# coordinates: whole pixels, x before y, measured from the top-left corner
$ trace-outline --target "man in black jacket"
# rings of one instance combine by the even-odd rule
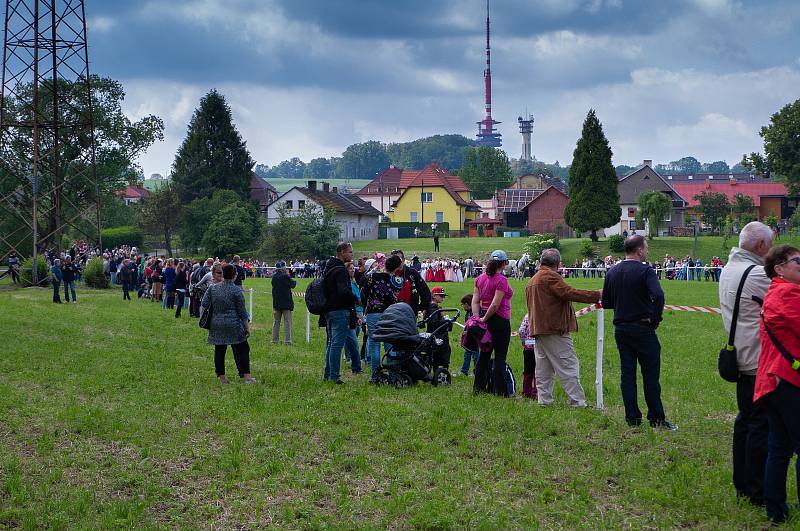
[[[276,268],[271,279],[274,317],[272,333],[272,340],[273,344],[279,344],[279,337],[281,318],[284,322],[284,336],[286,345],[292,345],[292,312],[294,309],[294,303],[291,290],[296,286],[296,281],[290,277],[286,268],[286,264],[283,260],[276,263]]]
[[[431,293],[430,289],[418,270],[405,265],[404,254],[402,250],[395,250],[390,254],[400,257],[403,265],[394,272],[394,276],[402,276],[404,280],[403,285],[398,295],[398,302],[405,302],[410,305],[415,312],[427,312],[431,304]]]
[[[324,315],[327,335],[326,362],[324,373],[324,380],[329,380],[336,384],[341,384],[340,371],[342,352],[350,327],[350,313],[355,307],[356,297],[353,293],[349,274],[344,264],[353,260],[353,251],[350,242],[342,242],[337,245],[336,256],[329,259],[325,265],[324,276],[324,288],[328,307]]]
[[[626,422],[631,426],[641,425],[642,415],[637,402],[636,363],[641,367],[645,400],[648,407],[648,419],[652,427],[674,431],[678,428],[666,420],[661,398],[660,375],[661,347],[656,334],[656,329],[661,322],[664,303],[664,295],[653,268],[646,264],[649,245],[642,235],[632,235],[624,241],[625,260],[607,271],[601,296],[603,309],[614,309],[615,338],[620,356],[621,390],[625,411]]]

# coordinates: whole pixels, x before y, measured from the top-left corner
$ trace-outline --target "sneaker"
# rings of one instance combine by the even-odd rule
[[[223,384],[229,384],[230,382],[225,375],[220,375],[218,378],[220,383]]]
[[[629,427],[637,427],[641,426],[642,420],[641,418],[632,418],[630,419],[626,418],[626,422]]]
[[[337,385],[343,385],[345,382],[340,379],[338,379],[333,382],[333,383]]]
[[[251,377],[252,378],[249,378],[243,379],[243,383],[246,384],[253,384],[257,383],[257,381],[256,379]]]
[[[665,419],[660,420],[651,420],[650,423],[651,427],[662,430],[673,432],[678,430],[677,426],[674,425]]]
[[[73,300],[72,302],[73,304],[77,304],[77,301]]]

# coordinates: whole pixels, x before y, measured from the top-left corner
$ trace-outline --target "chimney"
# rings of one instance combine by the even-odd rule
[[[317,181],[315,180],[309,180],[308,183],[308,189],[312,191],[316,191],[317,189]]]
[[[654,162],[650,159],[644,159],[643,164],[645,166],[653,168],[652,167],[652,162]]]
[[[332,193],[338,193],[338,187],[334,186],[332,189]]]
[[[329,192],[329,183],[325,182],[321,184],[323,184],[323,191],[325,192]]]

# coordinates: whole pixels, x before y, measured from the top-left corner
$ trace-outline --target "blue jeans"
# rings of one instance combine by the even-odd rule
[[[64,297],[67,303],[70,301],[69,292],[71,291],[72,298],[73,302],[77,300],[76,295],[75,285],[75,281],[63,281],[64,289]]]
[[[360,351],[358,338],[360,327],[357,327],[353,329],[348,329],[348,333],[345,340],[345,356],[351,364],[351,368],[354,373],[361,372],[362,369],[361,364]]]
[[[381,343],[377,341],[373,340],[373,333],[377,326],[377,322],[383,313],[370,313],[366,315],[366,319],[368,331],[367,352],[366,357],[371,365],[371,381],[375,382],[381,365]],[[386,350],[386,346],[384,343],[384,353]]]
[[[664,421],[665,415],[661,398],[660,375],[660,356],[661,348],[655,330],[648,325],[635,323],[621,323],[615,326],[615,337],[620,356],[621,384],[621,392],[624,404],[626,421],[630,422],[641,422],[642,414],[638,407],[636,366],[638,361],[641,371],[645,398],[648,408],[647,418],[652,422]]]
[[[768,517],[773,520],[781,520],[788,517],[788,507],[786,501],[786,490],[787,472],[792,456],[800,451],[800,417],[797,412],[800,408],[800,389],[786,382],[781,382],[775,391],[767,396],[765,400],[769,424],[768,449],[764,481],[764,500]],[[795,462],[798,484],[800,488],[800,458]]]
[[[117,283],[117,272],[112,272],[110,273],[111,277],[111,283],[112,285],[116,285]]]
[[[473,352],[464,350],[464,356],[463,363],[461,368],[461,372],[465,375],[469,375],[470,364],[472,360],[473,365],[477,365],[479,355],[478,351]]]
[[[338,381],[341,377],[340,371],[342,352],[348,335],[350,330],[349,325],[349,310],[337,310],[325,313],[327,335],[326,362],[324,373],[324,380]]]

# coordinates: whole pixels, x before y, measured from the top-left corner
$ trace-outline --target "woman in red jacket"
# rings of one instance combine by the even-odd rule
[[[754,401],[762,400],[767,410],[769,425],[768,452],[764,484],[764,500],[768,518],[774,522],[784,522],[788,517],[788,507],[786,501],[786,484],[788,467],[793,454],[800,452],[800,369],[794,369],[787,355],[795,360],[800,360],[800,262],[800,249],[786,245],[771,249],[765,260],[765,272],[772,282],[764,301],[760,331],[761,347],[755,386]],[[800,460],[796,464],[798,483],[800,488]],[[784,355],[776,344],[776,340],[788,354]],[[800,361],[793,366],[800,367]]]

